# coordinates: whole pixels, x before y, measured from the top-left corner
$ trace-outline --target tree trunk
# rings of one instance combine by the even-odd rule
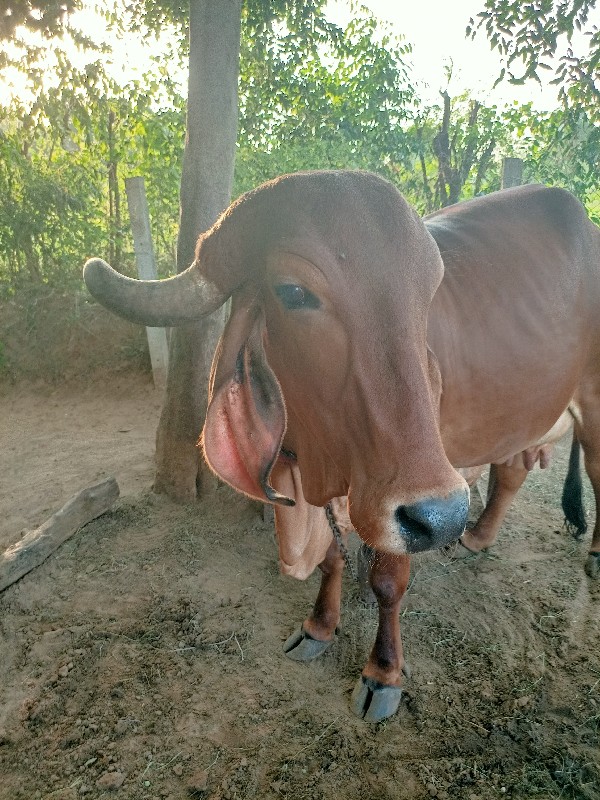
[[[177,267],[179,272],[191,264],[198,235],[209,228],[230,202],[234,165],[238,110],[237,100],[241,19],[241,0],[190,0],[190,45],[187,124],[180,197],[180,227],[178,240]],[[221,310],[197,323],[171,330],[169,369],[165,399],[157,433],[155,491],[165,493],[179,501],[193,500],[207,486],[208,474],[202,463],[197,443],[206,412],[208,383],[212,357],[222,329],[225,311]]]
[[[120,270],[122,250],[122,233],[120,193],[118,179],[118,158],[116,153],[114,128],[115,124],[115,113],[111,109],[108,113],[108,147],[109,151],[108,172],[109,218],[109,252],[110,262],[116,270]]]

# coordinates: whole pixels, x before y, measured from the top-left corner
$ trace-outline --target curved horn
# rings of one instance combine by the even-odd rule
[[[87,261],[84,267],[83,277],[89,291],[100,303],[123,318],[151,327],[170,327],[192,322],[214,311],[224,303],[229,295],[202,276],[196,262],[179,274],[163,280],[138,280],[127,277],[117,272],[101,259],[95,258]]]

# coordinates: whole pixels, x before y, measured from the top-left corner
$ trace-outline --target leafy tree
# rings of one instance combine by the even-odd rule
[[[542,73],[553,73],[552,83],[558,86],[563,108],[544,114],[534,113],[528,105],[507,114],[507,119],[511,119],[525,157],[528,178],[561,185],[574,191],[587,206],[595,220],[600,214],[597,181],[599,163],[600,83],[600,28],[592,21],[597,10],[597,0],[539,0],[533,3],[520,3],[515,0],[485,0],[484,8],[468,26],[467,33],[474,37],[480,29],[484,31],[492,47],[497,49],[503,58],[503,65],[498,81],[505,78],[516,84],[522,84],[531,79],[540,81]]]
[[[8,0],[3,5],[0,14],[0,78],[4,77],[11,68],[28,77],[29,86],[34,95],[42,87],[52,59],[57,76],[70,70],[74,83],[89,80],[92,74],[85,74],[80,78],[77,70],[72,69],[68,52],[71,46],[80,50],[84,49],[90,53],[103,50],[94,40],[84,35],[72,22],[72,13],[82,8],[84,0]],[[97,7],[98,12],[108,13],[101,3]],[[95,71],[101,68],[101,64],[96,64]]]
[[[514,133],[515,147],[525,162],[525,176],[527,181],[561,186],[570,190],[586,205],[591,216],[597,223],[600,219],[600,200],[597,177],[600,169],[600,128],[591,121],[587,114],[569,109],[556,109],[550,112],[541,113],[534,109],[530,103],[517,108],[510,109],[505,113],[506,124]]]
[[[275,175],[300,169],[354,167],[374,170],[393,178],[391,165],[407,157],[408,149],[405,124],[411,113],[415,98],[404,61],[408,47],[378,27],[377,21],[362,10],[344,30],[325,21],[325,31],[307,36],[301,31],[285,31],[273,45],[262,41],[263,32],[243,39],[240,82],[241,115],[238,155],[236,165],[236,192],[243,191]]]
[[[81,258],[100,252],[123,253],[123,268],[131,263],[132,245],[124,210],[117,214],[117,205],[122,202],[124,178],[141,172],[149,177],[148,194],[159,266],[164,274],[171,271],[175,258],[173,245],[177,220],[176,215],[184,125],[183,100],[176,95],[162,108],[155,108],[156,96],[152,84],[158,79],[149,77],[120,88],[118,94],[108,90],[94,98],[74,92],[68,84],[40,92],[30,113],[17,101],[7,108],[0,108],[0,192],[4,199],[0,211],[0,269],[3,293],[13,293],[34,284],[62,289],[81,286]]]
[[[90,174],[84,169],[79,169],[63,150],[51,153],[52,145],[24,154],[18,131],[13,130],[0,136],[0,191],[4,199],[0,207],[0,264],[2,268],[2,286],[4,291],[13,291],[30,286],[51,282],[65,286],[65,267],[68,262],[78,263],[81,254],[96,243],[96,224],[103,219],[103,211],[99,210],[94,188],[90,193]],[[89,201],[85,206],[81,199],[85,196]],[[75,283],[71,269],[71,286]]]
[[[445,206],[458,202],[471,173],[475,170],[473,191],[475,195],[481,192],[483,181],[496,147],[498,135],[501,131],[501,122],[496,113],[495,107],[487,109],[477,100],[468,100],[467,115],[460,121],[464,124],[451,123],[451,98],[446,91],[442,91],[443,111],[440,127],[432,143],[438,164],[438,174],[437,187],[440,204]]]
[[[504,64],[499,80],[506,77],[513,83],[521,84],[530,79],[540,81],[541,71],[555,71],[553,82],[559,85],[561,98],[568,105],[582,105],[596,116],[600,99],[600,30],[590,23],[590,14],[596,6],[596,0],[540,0],[530,3],[521,3],[516,0],[486,0],[484,8],[468,26],[466,34],[474,36],[478,30],[483,29],[491,44],[503,56]],[[584,32],[587,44],[578,44],[579,51],[574,50],[573,37],[579,32]],[[558,64],[554,68],[550,62],[558,55]]]
[[[444,89],[441,93],[442,105],[421,108],[406,132],[412,154],[412,163],[407,170],[402,164],[398,166],[395,180],[419,210],[424,213],[499,188],[500,182],[498,154],[511,152],[511,129],[507,126],[505,116],[495,105],[487,106],[472,97],[467,93],[452,99]]]
[[[6,0],[0,19],[0,39],[10,39],[14,37],[18,28],[22,27],[40,33],[46,37],[54,36],[63,32],[67,24],[68,14],[81,7],[81,0]]]

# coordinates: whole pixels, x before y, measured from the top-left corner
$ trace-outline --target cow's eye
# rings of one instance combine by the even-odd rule
[[[317,309],[320,305],[320,301],[314,294],[307,289],[301,286],[292,284],[280,284],[275,287],[275,292],[284,307],[289,310],[308,309]]]

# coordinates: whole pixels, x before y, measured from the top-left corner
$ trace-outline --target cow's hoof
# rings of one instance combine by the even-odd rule
[[[283,651],[288,658],[298,661],[310,661],[319,657],[333,644],[336,638],[326,641],[322,641],[314,639],[301,628],[292,633],[283,645]]]
[[[600,552],[596,552],[594,553],[589,553],[586,562],[585,567],[585,571],[588,576],[593,579],[600,579]]]
[[[351,696],[351,705],[352,711],[366,722],[378,722],[391,716],[397,711],[403,691],[400,687],[384,685],[373,679],[360,676]]]
[[[476,551],[471,549],[465,545],[461,538],[444,547],[443,550],[445,557],[452,561],[456,560],[475,559],[479,557],[486,550]]]
[[[462,538],[455,540],[442,549],[443,554],[451,561],[465,561],[469,559],[473,561],[486,554],[488,554],[492,551],[486,547],[482,547],[481,550],[473,550],[465,544]]]

